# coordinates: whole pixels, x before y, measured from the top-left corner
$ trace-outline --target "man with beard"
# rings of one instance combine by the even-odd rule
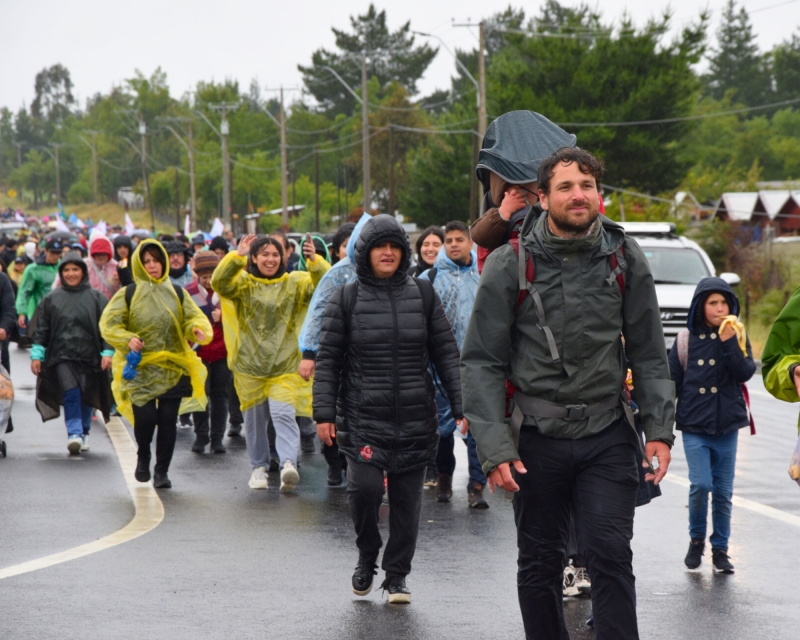
[[[658,459],[658,469],[650,468],[646,480],[658,483],[666,475],[673,439],[674,399],[653,279],[644,253],[619,225],[599,215],[598,189],[603,170],[602,162],[579,148],[563,148],[542,162],[538,173],[538,192],[544,214],[527,217],[521,229],[518,249],[510,243],[494,251],[485,263],[463,349],[461,361],[464,407],[490,487],[514,492],[515,521],[518,531],[518,594],[527,639],[566,639],[561,592],[570,509],[573,505],[590,578],[597,639],[629,640],[638,638],[631,545],[638,479],[637,464],[649,465],[649,459]],[[627,416],[623,386],[627,374],[626,355],[632,369],[647,442],[644,456]],[[506,377],[516,390],[511,423],[505,422]]]

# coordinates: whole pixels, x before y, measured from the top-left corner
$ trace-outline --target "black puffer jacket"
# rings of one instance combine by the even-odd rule
[[[440,300],[434,291],[430,317],[426,318],[421,290],[415,280],[407,276],[411,252],[407,237],[400,224],[392,216],[380,215],[366,222],[356,245],[357,290],[351,313],[343,308],[343,286],[334,292],[325,310],[313,388],[314,421],[336,423],[338,445],[348,457],[369,462],[388,471],[404,471],[427,465],[434,460],[439,440],[434,386],[429,371],[429,361],[434,364],[450,401],[454,417],[459,420],[462,416],[458,349]],[[370,250],[379,243],[403,237],[403,256],[400,267],[390,279],[379,279],[373,275],[369,262]]]

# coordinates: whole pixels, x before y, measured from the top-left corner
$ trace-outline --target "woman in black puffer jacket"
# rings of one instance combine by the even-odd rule
[[[340,449],[348,458],[348,488],[350,507],[356,530],[359,562],[353,577],[353,590],[358,596],[369,593],[382,541],[378,528],[378,515],[383,489],[383,471],[387,473],[390,510],[390,533],[382,564],[387,576],[382,586],[389,593],[389,602],[410,602],[410,594],[405,585],[416,545],[425,468],[434,460],[439,440],[434,386],[429,370],[429,362],[435,366],[458,423],[463,421],[458,348],[439,299],[427,281],[417,281],[407,276],[411,252],[407,236],[401,225],[390,215],[378,215],[366,223],[356,245],[356,280],[336,290],[326,307],[316,362],[313,408],[320,438],[329,445],[335,436]]]

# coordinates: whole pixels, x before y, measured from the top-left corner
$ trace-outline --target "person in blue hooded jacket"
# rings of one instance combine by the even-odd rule
[[[735,330],[728,324],[721,333],[719,328],[727,316],[738,316],[740,309],[739,300],[729,285],[721,278],[709,277],[700,281],[695,291],[687,323],[688,328],[679,335],[669,354],[670,376],[675,383],[677,403],[676,426],[681,432],[691,483],[689,495],[689,531],[691,540],[685,563],[690,570],[699,567],[705,546],[708,505],[708,493],[712,493],[712,560],[715,570],[732,574],[733,567],[728,556],[734,473],[739,429],[750,425],[750,419],[742,387],[754,374],[756,369],[749,340],[745,338],[742,346]]]
[[[445,240],[432,268],[423,272],[419,277],[430,281],[440,298],[460,351],[463,344],[472,310],[479,281],[477,254],[473,250],[469,227],[461,221],[452,221],[445,226]],[[437,474],[436,495],[438,502],[449,502],[452,497],[452,478],[456,465],[454,453],[456,424],[450,408],[450,403],[437,376],[436,380],[436,400],[438,415],[440,440],[435,464]],[[467,447],[469,464],[468,503],[471,508],[485,509],[489,506],[483,495],[483,489],[488,482],[477,455],[477,446],[471,433],[462,434]]]
[[[355,246],[362,228],[373,217],[365,212],[352,231],[346,246],[347,257],[338,260],[324,276],[317,286],[310,302],[298,340],[302,358],[298,372],[306,381],[314,375],[316,355],[320,345],[320,336],[325,309],[334,291],[356,278],[355,254]],[[323,454],[329,467],[327,482],[329,486],[338,486],[342,484],[342,473],[346,468],[346,458],[341,454],[334,439],[332,447],[323,443]],[[345,240],[340,239],[340,245]]]

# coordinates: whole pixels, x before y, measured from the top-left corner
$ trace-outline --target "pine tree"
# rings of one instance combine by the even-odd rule
[[[737,12],[735,0],[728,0],[717,36],[717,48],[711,52],[709,73],[705,77],[708,94],[718,100],[723,99],[728,91],[732,92],[733,101],[743,103],[748,106],[757,106],[768,102],[772,99],[769,67],[766,57],[760,53],[749,17],[743,5]]]
[[[775,79],[776,100],[780,101],[800,98],[800,35],[794,34],[791,39],[786,41],[775,47],[771,53],[774,81]],[[800,105],[794,105],[797,110]]]

